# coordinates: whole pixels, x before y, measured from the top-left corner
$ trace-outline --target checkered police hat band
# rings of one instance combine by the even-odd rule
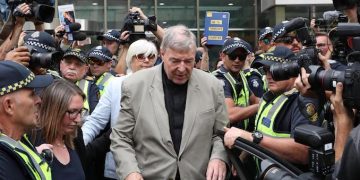
[[[229,45],[224,48],[223,51],[224,52],[230,49],[235,47],[240,48],[238,47],[244,48],[249,54],[250,52],[246,46],[240,43],[235,43],[230,45]]]
[[[37,47],[50,51],[56,51],[56,50],[55,48],[41,43],[34,41],[27,41],[26,40],[25,45],[34,46],[32,47]]]
[[[260,40],[264,38],[265,38],[265,36],[273,32],[270,28],[269,30],[267,30],[262,34],[261,34],[259,38]]]
[[[32,72],[31,72],[28,77],[20,81],[13,84],[11,84],[5,87],[2,87],[0,92],[0,96],[2,96],[9,93],[13,92],[22,88],[26,86],[32,81],[34,80],[35,76]]]
[[[277,38],[277,37],[285,31],[285,27],[281,27],[283,28],[279,29],[279,31],[275,32],[272,39],[273,43]]]
[[[88,55],[91,56],[99,56],[103,57],[108,60],[112,60],[112,58],[108,56],[105,55],[105,54],[97,52],[92,52]]]
[[[73,52],[69,52],[64,55],[65,56],[74,56],[79,58],[83,61],[87,62],[87,58],[79,53]]]
[[[264,56],[263,60],[272,61],[281,63],[288,62],[290,61],[287,59],[282,58],[273,56],[266,55],[268,56]]]
[[[120,39],[119,39],[114,36],[113,37],[110,33],[106,33],[105,32],[104,37],[110,38],[108,39],[112,39],[116,41],[120,42]]]

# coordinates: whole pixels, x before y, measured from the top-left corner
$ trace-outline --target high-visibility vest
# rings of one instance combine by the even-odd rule
[[[106,72],[105,73],[101,75],[99,79],[96,82],[96,86],[97,84],[100,94],[101,97],[105,91],[104,91],[106,86],[108,85],[111,80],[114,76],[110,73]]]
[[[27,138],[25,134],[22,139],[26,142],[18,141],[14,140],[4,134],[0,134],[0,147],[6,149],[8,153],[12,153],[16,156],[18,161],[22,161],[20,163],[24,164],[29,175],[30,175],[31,179],[38,180],[45,180],[52,179],[51,170],[48,163],[37,153],[35,148],[31,145],[30,141]]]
[[[256,117],[255,124],[255,129],[269,136],[276,137],[289,138],[291,134],[287,133],[278,133],[274,131],[274,123],[277,116],[280,111],[285,103],[288,101],[288,97],[293,94],[298,92],[294,89],[290,91],[289,91],[278,96],[276,98],[269,102],[267,102],[262,98],[260,102],[260,106]]]
[[[243,86],[239,93],[235,85],[239,82],[236,80],[235,80],[229,72],[223,72],[219,69],[215,71],[212,73],[216,76],[223,76],[230,84],[233,90],[233,100],[235,105],[238,106],[245,107],[249,106],[250,96],[250,91],[248,85],[248,83],[244,74],[241,70],[239,73],[243,84]],[[241,121],[244,128],[247,129],[249,123],[249,119],[245,119]]]
[[[88,99],[89,84],[90,82],[88,80],[82,79],[81,80],[76,82],[76,85],[82,90],[86,97],[84,101],[84,105],[83,103],[84,108],[88,110],[88,112],[90,111],[90,107]]]
[[[267,90],[267,85],[266,76],[261,74],[258,70],[253,68],[251,68],[244,70],[245,73],[244,74],[247,79],[252,75],[254,74],[260,77],[263,83],[263,89],[265,93],[268,89]]]

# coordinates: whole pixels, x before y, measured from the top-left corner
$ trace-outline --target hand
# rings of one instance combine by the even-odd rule
[[[333,112],[334,117],[342,117],[347,116],[351,118],[352,120],[354,115],[353,112],[345,107],[343,101],[343,96],[342,98],[343,92],[343,84],[340,82],[336,84],[336,89],[335,94],[333,93],[330,97],[331,104],[331,108]],[[342,120],[345,118],[336,118],[334,119]]]
[[[201,46],[205,49],[203,50],[207,52],[208,51],[208,47],[206,46],[207,42],[207,37],[203,37],[202,39],[201,37]]]
[[[224,137],[224,143],[228,148],[232,148],[234,144],[236,139],[239,137],[240,137],[247,140],[252,142],[253,140],[251,133],[238,128],[232,127],[230,129],[226,127],[224,127],[225,134]]]
[[[17,11],[21,14],[23,15],[21,16],[15,16],[16,18],[16,23],[23,24],[25,23],[25,17],[26,15],[30,15],[31,13],[31,9],[29,5],[25,3],[21,3],[23,4],[18,5],[15,10],[16,11]]]
[[[126,180],[143,180],[143,178],[141,174],[137,172],[132,172],[134,173],[130,173],[125,179]]]
[[[60,32],[64,32],[65,30],[65,29],[64,25],[60,25],[58,26],[54,29],[54,32],[57,37],[58,35],[59,37]]]
[[[52,144],[41,144],[41,145],[36,147],[37,152],[40,154],[41,154],[43,150],[48,149],[50,149],[52,152],[53,146]]]
[[[132,13],[138,12],[140,16],[141,19],[147,19],[147,15],[146,17],[145,15],[140,8],[136,7],[131,7],[133,8],[129,9],[129,12]]]
[[[5,60],[9,60],[14,61],[18,63],[23,64],[25,66],[29,66],[30,56],[31,56],[29,51],[27,47],[25,46],[21,46],[17,48],[16,48],[13,50],[8,52],[5,57]]]
[[[226,165],[222,160],[216,159],[212,159],[211,161],[210,159],[208,166],[206,174],[206,179],[209,180],[223,180],[225,179],[226,171]]]
[[[309,97],[315,97],[317,96],[314,92],[310,90],[311,86],[308,81],[309,75],[304,68],[301,68],[301,75],[298,76],[295,81],[295,88],[299,91],[302,96]]]

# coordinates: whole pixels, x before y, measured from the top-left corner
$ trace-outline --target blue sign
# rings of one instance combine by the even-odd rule
[[[207,44],[210,45],[223,45],[228,33],[229,24],[230,14],[229,12],[218,12],[208,11],[206,12],[205,23],[205,29],[204,33],[207,38]]]

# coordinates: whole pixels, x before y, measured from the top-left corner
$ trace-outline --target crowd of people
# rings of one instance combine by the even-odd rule
[[[278,81],[269,70],[272,65],[297,61],[297,54],[305,48],[295,31],[283,33],[286,22],[260,30],[257,45],[253,47],[241,37],[227,37],[218,56],[219,66],[214,70],[209,69],[209,61],[218,61],[209,57],[210,48],[205,37],[198,40],[191,31],[183,25],[172,26],[165,29],[159,26],[153,33],[156,37],[127,41],[132,34],[128,31],[109,30],[96,38],[101,42],[86,52],[75,41],[69,41],[62,25],[56,28],[51,36],[39,26],[32,32],[22,32],[26,17],[16,15],[14,27],[8,38],[4,39],[0,47],[0,179],[123,179],[130,180],[153,179],[233,179],[236,175],[227,154],[239,137],[266,149],[305,172],[309,170],[309,147],[294,141],[295,128],[305,124],[323,126],[327,121],[323,114],[323,101],[310,85],[308,72],[302,67],[298,77],[290,77],[285,80]],[[342,98],[343,84],[337,83],[335,92],[326,92],[326,100],[331,103],[335,129],[335,170],[332,178],[345,179],[356,179],[358,173],[355,169],[360,162],[358,158],[358,127],[354,128],[355,111],[345,106]],[[332,57],[333,45],[327,33],[311,27],[314,32],[319,62],[323,68],[343,71],[348,67]],[[255,178],[260,174],[259,160],[242,153],[239,157],[245,164],[244,168]],[[137,12],[143,20],[148,18],[139,8],[132,7],[129,12]],[[18,10],[25,14],[29,12],[29,4],[20,4]],[[347,10],[350,21],[359,22],[353,16],[355,8]],[[196,47],[199,40],[201,47]],[[226,133],[221,137],[221,131]]]

